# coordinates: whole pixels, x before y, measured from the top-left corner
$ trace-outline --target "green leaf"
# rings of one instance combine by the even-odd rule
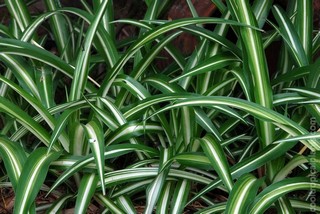
[[[241,61],[236,57],[235,56],[228,53],[220,53],[222,54],[218,54],[206,60],[205,60],[196,66],[186,71],[181,75],[171,80],[170,81],[169,83],[175,82],[183,78],[200,74],[212,71],[215,71],[219,69],[229,65],[236,62],[237,62]]]
[[[96,175],[97,174],[85,174],[82,178],[80,183],[76,201],[75,209],[74,212],[77,213],[86,213],[90,202],[96,190],[97,184],[99,179],[98,178]]]
[[[48,170],[50,164],[60,156],[60,153],[55,152],[47,153],[47,148],[39,148],[32,152],[31,154],[27,159],[23,167],[20,177],[18,181],[15,201],[14,206],[14,214],[22,213],[20,214],[27,213],[31,205],[34,201],[47,175]]]
[[[159,173],[151,184],[148,186],[147,191],[147,200],[146,207],[144,212],[145,214],[152,213],[154,208],[157,203],[166,181],[169,171],[168,169],[161,171],[160,169]],[[161,165],[162,165],[170,159],[173,154],[173,148],[171,147],[172,148],[165,149],[161,151]]]
[[[105,191],[104,180],[104,169],[105,165],[104,158],[104,140],[102,128],[98,121],[93,120],[84,126],[84,128],[86,131],[87,136],[91,150],[93,153],[96,164],[98,168],[97,167],[97,172],[99,176],[100,181],[102,185],[102,189],[103,195],[105,195]]]
[[[233,190],[233,185],[234,185],[230,172],[230,168],[222,148],[220,144],[210,135],[207,135],[201,139],[199,139],[202,147],[206,155],[210,161],[213,166],[213,167],[229,191]]]
[[[24,151],[21,146],[17,143],[9,140],[3,137],[0,137],[0,156],[4,163],[6,171],[8,175],[13,187],[16,193],[17,189],[17,185],[22,171],[22,169],[26,161],[27,157]]]
[[[179,180],[175,188],[175,192],[174,193],[172,202],[171,207],[171,213],[175,214],[182,213],[185,207],[188,197],[190,191],[191,185],[190,181],[183,179],[184,180]]]
[[[70,100],[73,101],[79,99],[80,99],[82,93],[86,85],[89,67],[90,49],[96,31],[99,23],[102,18],[107,7],[108,0],[102,2],[99,6],[99,10],[98,10],[93,22],[91,24],[88,29],[84,43],[83,47],[84,49],[85,50],[81,51],[77,58],[74,72],[73,79],[70,91]]]
[[[226,208],[226,213],[247,213],[248,211],[249,206],[256,196],[258,189],[262,182],[262,180],[257,180],[253,175],[249,174],[244,174],[238,179],[233,188],[229,196]]]
[[[278,23],[280,27],[279,30],[284,40],[288,46],[291,54],[299,67],[301,66],[305,66],[309,64],[308,59],[302,45],[296,30],[290,19],[286,16],[286,12],[281,8],[279,6],[275,6],[272,8],[272,12]]]
[[[254,202],[253,206],[250,211],[250,214],[257,213],[262,213],[268,209],[271,205],[273,203],[282,196],[290,192],[300,190],[308,190],[312,189],[314,191],[320,191],[320,184],[318,183],[314,183],[310,182],[310,179],[306,178],[302,178],[296,177],[294,178],[290,178],[280,181],[269,186],[265,189],[257,196],[255,201]]]
[[[66,194],[68,195],[65,195],[57,199],[52,205],[46,212],[46,214],[50,214],[59,213],[60,211],[63,207],[67,201],[73,197],[74,196],[70,194]]]
[[[96,193],[96,196],[101,203],[103,203],[107,208],[108,209],[113,213],[118,214],[125,214],[125,212],[114,203],[111,199],[106,196],[101,195],[103,194]]]

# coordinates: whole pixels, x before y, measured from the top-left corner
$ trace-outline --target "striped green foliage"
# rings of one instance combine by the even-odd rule
[[[212,17],[203,17],[195,1],[187,0],[185,8],[193,16],[169,21],[165,15],[172,6],[173,1],[150,0],[142,1],[139,16],[125,17],[119,13],[119,1],[73,1],[74,7],[65,7],[65,1],[45,0],[41,11],[30,11],[36,1],[6,0],[0,8],[9,11],[10,17],[0,18],[0,187],[11,190],[1,192],[4,200],[7,192],[14,192],[14,206],[8,213],[57,213],[71,210],[75,213],[90,213],[94,208],[96,213],[266,213],[299,213],[320,212],[318,200],[320,159],[320,107],[320,62],[319,58],[320,42],[319,29],[313,29],[312,0],[287,1],[279,6],[275,0],[212,0],[216,11]],[[177,38],[181,42],[186,34],[192,35],[195,41],[183,43],[184,47],[194,44],[192,53],[186,53],[176,45]]]

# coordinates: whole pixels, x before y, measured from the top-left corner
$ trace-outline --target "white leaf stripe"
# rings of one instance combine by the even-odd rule
[[[253,206],[250,212],[250,214],[255,214],[264,212],[268,206],[269,206],[276,200],[283,195],[292,191],[303,190],[308,190],[312,187],[315,191],[320,191],[320,184],[318,183],[311,183],[308,178],[308,182],[305,178],[301,179],[295,178],[290,178],[292,179],[287,179],[274,184],[269,186],[268,189],[260,193],[255,201]],[[276,188],[272,187],[276,185]]]
[[[95,191],[98,179],[97,178],[95,174],[86,174],[82,179],[80,184],[80,188],[78,194],[76,202],[75,211],[75,213],[86,213],[88,204],[89,205],[90,200]]]
[[[222,147],[210,136],[208,135],[203,138],[202,137],[202,142],[205,148],[204,147],[205,154],[206,152],[209,159],[212,163],[214,167],[214,168],[220,176],[228,190],[231,191],[233,186],[233,182],[231,177],[230,170],[224,155],[223,150],[218,147]]]

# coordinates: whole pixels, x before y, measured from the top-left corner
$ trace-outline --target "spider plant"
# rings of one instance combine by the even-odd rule
[[[320,212],[319,199],[315,192],[320,190],[318,171],[320,167],[320,146],[318,129],[320,124],[319,91],[320,61],[316,57],[320,47],[319,29],[313,29],[312,0],[293,0],[281,6],[270,0],[211,0],[217,7],[219,17],[200,17],[191,0],[186,0],[193,17],[169,21],[161,19],[171,1],[145,0],[146,8],[143,20],[127,19],[114,20],[115,11],[112,0],[81,1],[82,8],[65,7],[57,0],[45,0],[46,12],[31,14],[27,2],[20,0],[6,0],[4,6],[10,13],[10,25],[0,24],[0,61],[1,65],[0,90],[1,134],[0,138],[1,178],[0,182],[1,188],[13,189],[15,198],[12,213],[56,213],[69,208],[75,213],[183,213],[188,211],[194,213],[262,213],[266,211],[284,213]],[[172,41],[183,33],[192,34],[198,42],[192,54],[184,55],[182,51],[173,45]],[[132,26],[138,32],[124,40],[118,40],[116,25]],[[267,50],[276,46],[276,62],[270,61]],[[161,60],[165,65],[163,69],[158,66]],[[205,28],[209,23],[213,29]],[[49,200],[40,199],[45,195]]]

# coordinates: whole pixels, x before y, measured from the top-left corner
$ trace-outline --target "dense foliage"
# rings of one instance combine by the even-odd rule
[[[10,20],[3,19],[0,25],[0,57],[1,71],[0,100],[1,122],[0,151],[1,165],[0,184],[3,198],[13,189],[15,202],[11,207],[3,200],[2,209],[16,213],[57,213],[63,210],[80,213],[262,213],[266,211],[284,213],[320,212],[320,198],[315,193],[320,190],[318,171],[320,167],[320,144],[318,131],[320,122],[320,60],[316,57],[320,47],[320,32],[313,29],[312,0],[291,0],[285,5],[275,5],[272,0],[211,0],[216,6],[215,17],[199,17],[191,0],[186,0],[193,17],[168,21],[161,18],[170,4],[170,0],[145,0],[147,9],[142,20],[128,19],[114,20],[114,8],[111,0],[80,1],[83,9],[72,7],[62,7],[58,0],[45,0],[46,12],[31,14],[25,0],[6,0],[4,6],[10,13]],[[197,41],[195,49],[189,56],[171,42],[183,33],[192,34]],[[131,26],[137,33],[120,40],[118,31],[115,26]]]

